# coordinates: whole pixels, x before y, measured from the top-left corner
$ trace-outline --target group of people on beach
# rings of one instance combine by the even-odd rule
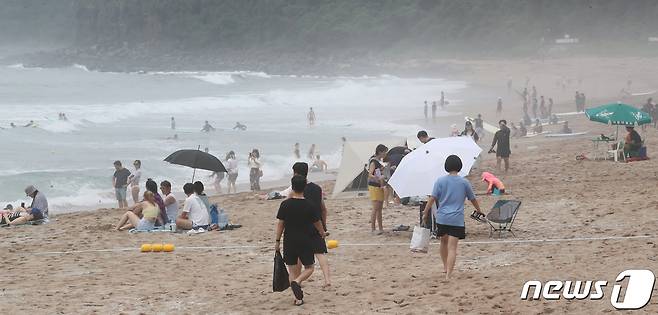
[[[115,227],[119,230],[135,229],[137,231],[149,231],[159,227],[175,226],[177,230],[210,230],[222,228],[218,222],[211,222],[210,218],[213,211],[219,210],[210,203],[208,197],[204,192],[205,188],[202,182],[187,183],[183,185],[183,191],[186,197],[180,210],[178,201],[172,192],[172,184],[167,180],[161,181],[159,185],[152,179],[147,179],[145,183],[145,191],[139,200],[139,185],[141,174],[141,164],[138,160],[133,163],[136,169],[133,173],[123,167],[120,161],[114,161],[115,170],[113,181],[116,197],[119,203],[119,207],[127,210],[121,217]],[[128,186],[130,186],[134,202],[133,206],[128,207],[126,196]],[[232,154],[230,152],[227,158],[231,158]]]
[[[4,209],[0,211],[0,225],[5,226],[11,226],[27,224],[37,224],[47,222],[49,217],[49,212],[48,201],[44,193],[40,191],[33,185],[29,185],[24,190],[25,194],[32,199],[30,206],[23,204],[16,208],[11,204],[6,205]]]
[[[444,91],[441,91],[440,96],[440,100],[438,101],[432,101],[431,108],[431,117],[434,122],[436,118],[436,113],[438,109],[439,108],[443,110],[448,103],[446,99],[445,100],[445,95]],[[424,116],[426,120],[429,118],[429,113],[430,107],[428,103],[428,101],[424,101],[424,106],[423,110],[424,112]]]

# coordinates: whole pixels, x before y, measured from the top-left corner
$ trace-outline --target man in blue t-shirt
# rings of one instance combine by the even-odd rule
[[[423,213],[423,224],[427,222],[432,205],[436,202],[437,206],[436,220],[437,226],[437,234],[440,238],[441,243],[440,248],[440,252],[446,276],[448,280],[455,266],[458,240],[465,238],[464,210],[464,200],[469,199],[478,213],[483,215],[474,194],[470,182],[458,175],[462,168],[462,163],[460,158],[455,155],[450,155],[445,162],[445,169],[449,174],[440,178],[435,182],[432,194],[429,199]]]

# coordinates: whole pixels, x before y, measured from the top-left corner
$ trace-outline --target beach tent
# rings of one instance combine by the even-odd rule
[[[378,141],[348,141],[344,144],[342,156],[333,192],[332,197],[337,197],[342,193],[367,191],[367,172],[365,168],[370,158],[374,153],[375,149],[378,144],[384,144],[389,148],[404,145],[406,139],[401,137]]]

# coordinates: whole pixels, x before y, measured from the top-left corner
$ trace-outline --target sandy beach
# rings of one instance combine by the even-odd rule
[[[575,160],[580,153],[591,157],[593,136],[612,133],[615,128],[587,121],[584,115],[567,117],[574,132],[589,131],[586,136],[570,138],[546,138],[541,136],[512,140],[511,170],[507,175],[495,170],[495,156],[486,153],[492,137],[488,134],[481,144],[483,161],[468,177],[476,191],[482,192],[487,188],[480,180],[481,171],[493,171],[507,186],[510,194],[502,197],[478,196],[483,209],[488,209],[500,198],[522,200],[522,206],[514,224],[516,237],[489,238],[489,227],[466,218],[467,240],[460,242],[455,275],[450,281],[444,281],[438,244],[433,242],[427,255],[409,252],[410,232],[391,232],[392,227],[401,224],[413,226],[418,223],[418,207],[392,206],[384,210],[385,235],[376,236],[369,233],[370,204],[367,198],[327,199],[329,239],[339,240],[339,247],[329,251],[333,287],[323,289],[319,267],[305,286],[305,305],[295,308],[291,291],[272,293],[275,215],[280,201],[261,201],[249,192],[210,198],[228,211],[231,221],[244,227],[235,230],[197,234],[115,232],[112,227],[124,211],[117,209],[103,209],[57,215],[49,225],[0,228],[4,285],[0,295],[4,300],[3,313],[13,314],[264,314],[372,314],[466,313],[471,314],[597,314],[611,312],[610,296],[617,274],[628,269],[658,270],[658,228],[657,161],[654,151],[658,144],[658,131],[651,127],[642,133],[651,160],[631,163],[615,163],[611,161]],[[461,62],[468,69],[460,78],[505,95],[507,76],[513,76],[514,86],[519,88],[527,75],[542,93],[557,100],[554,112],[573,112],[573,91],[585,90],[590,104],[616,102],[618,93],[631,77],[635,91],[656,89],[658,77],[645,71],[658,64],[654,59],[597,59],[593,58],[519,62],[491,61]],[[519,298],[524,282],[531,280],[608,280],[603,300],[524,301]],[[486,111],[483,104],[468,104],[456,110],[469,116],[481,112],[486,122],[495,123],[495,98]],[[140,253],[141,243],[175,243],[176,251],[169,253]],[[512,94],[501,119],[520,120],[521,100]],[[654,297],[639,313],[658,313],[658,297]],[[565,90],[554,83],[561,76],[570,77],[574,83]],[[320,182],[327,195],[332,191],[333,181]],[[639,106],[647,97],[636,97],[625,102]],[[431,131],[440,126],[419,122]],[[551,126],[547,129],[556,131],[562,126]],[[463,120],[452,121],[463,128]],[[474,209],[468,204],[465,213]],[[580,75],[582,84],[576,87]]]

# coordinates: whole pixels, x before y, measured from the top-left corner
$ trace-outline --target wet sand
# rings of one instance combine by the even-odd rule
[[[437,243],[432,243],[429,254],[412,254],[408,248],[411,232],[391,232],[393,225],[417,225],[418,207],[394,206],[384,210],[385,235],[371,235],[369,230],[370,204],[366,198],[328,199],[330,239],[337,239],[341,245],[329,253],[333,286],[324,290],[320,268],[304,285],[306,305],[299,307],[292,306],[292,292],[271,293],[275,215],[280,201],[260,201],[249,192],[211,198],[228,211],[232,222],[243,225],[241,229],[192,235],[165,233],[139,233],[116,232],[111,229],[123,211],[112,209],[58,215],[51,224],[0,229],[3,273],[3,312],[42,314],[62,313],[143,314],[160,313],[185,314],[260,314],[265,313],[328,314],[383,313],[392,314],[445,313],[524,314],[603,313],[611,311],[610,297],[616,274],[627,269],[646,269],[658,271],[658,229],[657,160],[628,163],[615,163],[611,161],[576,161],[575,156],[592,150],[591,138],[600,133],[609,133],[614,128],[589,122],[583,115],[569,118],[574,131],[590,131],[587,136],[572,138],[526,138],[512,140],[512,167],[508,175],[495,170],[495,156],[483,153],[483,161],[469,178],[477,192],[487,188],[478,178],[482,171],[492,171],[504,182],[511,194],[506,196],[523,202],[514,226],[516,237],[490,238],[487,226],[466,219],[467,239],[460,243],[456,272],[450,281],[444,281]],[[530,280],[605,280],[609,282],[602,300],[523,301],[519,298],[524,282]],[[173,253],[139,253],[141,243],[173,243],[178,247]],[[644,135],[650,158],[658,144],[658,131],[650,127]],[[654,298],[640,313],[658,313],[658,298],[654,289]],[[499,197],[478,196],[483,209],[489,209]],[[333,183],[325,180],[322,184],[326,194],[330,194]],[[555,111],[569,111],[570,102],[564,101]],[[487,135],[483,147],[492,139]],[[473,211],[468,204],[465,212]]]

